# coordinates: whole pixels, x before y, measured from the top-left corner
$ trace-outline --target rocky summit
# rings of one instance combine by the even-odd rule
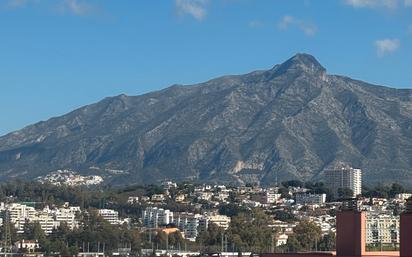
[[[341,76],[327,74],[326,70],[312,55],[298,54],[287,61],[268,70],[256,71],[243,75],[225,76],[191,86],[175,85],[163,90],[138,96],[123,95],[106,98],[97,103],[80,108],[65,115],[40,122],[4,136],[0,137],[0,179],[35,179],[59,170],[71,170],[83,176],[90,175],[101,176],[107,184],[153,183],[167,179],[206,182],[249,183],[273,184],[278,180],[298,179],[303,180],[321,180],[325,169],[344,163],[363,170],[363,177],[366,184],[392,182],[412,185],[412,90],[391,88],[373,85]]]

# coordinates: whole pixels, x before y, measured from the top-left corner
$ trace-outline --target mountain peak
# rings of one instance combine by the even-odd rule
[[[281,65],[277,66],[277,72],[279,72],[283,73],[290,70],[302,70],[306,72],[313,73],[322,73],[326,72],[326,69],[319,63],[315,57],[309,54],[301,53],[299,53],[294,56],[283,63]]]

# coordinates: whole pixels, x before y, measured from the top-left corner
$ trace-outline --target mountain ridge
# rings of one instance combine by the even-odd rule
[[[412,89],[397,89],[373,85],[343,76],[326,74],[326,70],[313,56],[306,54],[297,54],[283,63],[268,70],[254,71],[246,74],[224,76],[193,85],[174,85],[165,89],[136,96],[120,95],[106,98],[96,103],[79,108],[64,115],[34,124],[0,137],[0,180],[21,177],[31,179],[59,169],[73,169],[82,174],[102,175],[107,183],[121,184],[128,183],[150,183],[165,179],[207,181],[223,181],[235,183],[257,182],[272,185],[276,179],[321,179],[324,170],[340,163],[346,163],[363,169],[366,183],[397,181],[412,186]],[[108,170],[122,170],[122,174],[113,175]]]

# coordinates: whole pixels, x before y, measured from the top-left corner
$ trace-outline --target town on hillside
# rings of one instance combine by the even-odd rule
[[[403,212],[411,193],[400,185],[395,184],[370,188],[362,185],[362,173],[360,169],[344,167],[327,170],[324,182],[285,181],[273,187],[263,187],[256,185],[245,185],[241,186],[165,181],[159,185],[129,186],[120,188],[80,187],[42,182],[29,182],[15,181],[0,185],[1,236],[1,252],[6,255],[45,256],[194,256],[217,254],[224,256],[248,256],[261,253],[282,253],[306,251],[334,251],[336,247],[336,215],[345,199],[355,199],[357,208],[366,212],[366,248],[372,251],[395,251],[399,249],[400,237],[399,214]]]

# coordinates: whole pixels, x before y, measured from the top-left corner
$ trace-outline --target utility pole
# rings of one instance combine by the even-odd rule
[[[228,246],[228,237],[226,233],[225,236],[225,252],[229,251],[227,250]]]
[[[221,235],[221,252],[225,251],[224,250],[224,245],[223,232]]]
[[[168,241],[169,237],[169,236],[170,235],[166,234],[166,255],[168,253],[169,245],[168,246],[169,242],[168,243],[169,239]]]
[[[4,215],[3,223],[4,221],[3,228],[4,228],[3,235],[3,250],[4,256],[8,256],[6,255],[11,252],[11,239],[10,224],[10,220],[9,211],[10,210],[6,209]]]
[[[271,239],[271,253],[274,253],[274,241],[275,237],[273,233],[272,232]]]

